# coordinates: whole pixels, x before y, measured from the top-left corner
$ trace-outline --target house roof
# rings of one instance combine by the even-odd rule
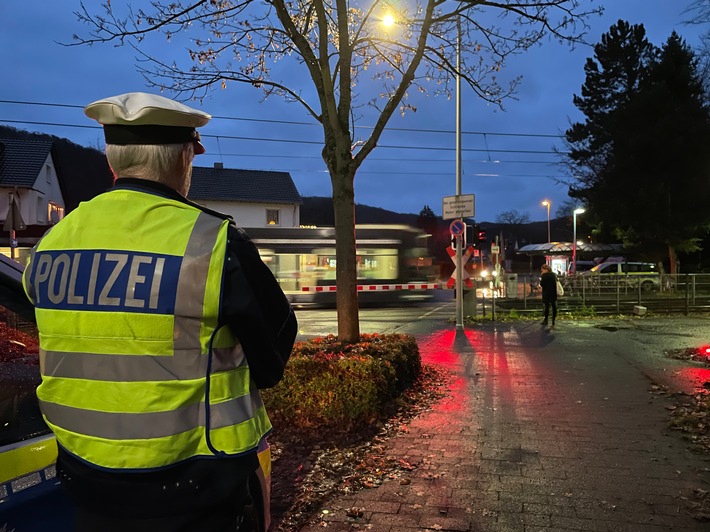
[[[302,199],[289,173],[285,172],[201,167],[193,167],[192,180],[188,197],[192,200],[212,200],[269,203],[302,204]]]
[[[42,170],[53,145],[53,141],[47,140],[11,139],[0,138],[0,186],[5,187],[17,186],[18,187],[31,188]]]
[[[520,247],[518,252],[533,255],[545,255],[566,254],[572,252],[573,246],[571,242],[550,242],[552,243],[531,244]],[[592,252],[603,252],[620,251],[624,247],[620,244],[604,244],[600,243],[578,242],[576,249],[577,253]]]

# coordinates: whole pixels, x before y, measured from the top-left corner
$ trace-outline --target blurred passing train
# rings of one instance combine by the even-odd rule
[[[437,270],[427,250],[427,240],[430,236],[419,229],[403,225],[356,225],[356,253],[359,303],[366,305],[397,303],[432,299],[437,280]],[[303,228],[261,227],[245,229],[291,302],[296,305],[331,306],[335,304],[336,263],[335,232],[333,227]]]

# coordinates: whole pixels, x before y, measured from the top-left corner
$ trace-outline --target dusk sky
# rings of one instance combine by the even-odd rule
[[[553,217],[558,206],[567,199],[567,186],[557,183],[565,174],[552,148],[563,148],[560,137],[571,123],[583,119],[572,103],[573,95],[582,92],[585,59],[594,55],[591,47],[570,48],[551,40],[509,61],[502,76],[524,76],[515,100],[506,101],[502,111],[480,100],[463,84],[462,97],[463,163],[462,194],[476,194],[476,221],[493,221],[500,212],[515,209],[537,220],[546,220],[547,212],[541,201],[550,199]],[[74,34],[86,35],[88,28],[76,20],[77,0],[35,2],[4,0],[0,4],[0,46],[4,51],[4,80],[0,88],[0,124],[64,137],[78,144],[103,148],[102,130],[82,113],[84,105],[101,98],[131,91],[150,91],[135,66],[135,51],[110,44],[66,47]],[[331,196],[330,180],[320,155],[323,132],[299,104],[288,104],[274,97],[262,102],[262,92],[243,85],[231,85],[225,90],[216,89],[201,102],[185,102],[216,117],[201,130],[207,151],[194,164],[208,167],[221,160],[227,168],[289,171],[302,196]],[[394,116],[375,150],[357,174],[355,184],[356,202],[404,213],[417,213],[427,204],[440,216],[443,197],[455,194],[455,100],[441,97],[414,99],[418,112]],[[594,44],[619,19],[644,25],[650,42],[660,47],[675,29],[691,47],[697,47],[704,27],[686,24],[691,0],[585,0],[588,6],[604,5],[605,15],[591,18],[587,40]],[[174,45],[157,51],[169,63],[172,53],[185,53]],[[375,122],[364,117],[358,126],[368,126]]]

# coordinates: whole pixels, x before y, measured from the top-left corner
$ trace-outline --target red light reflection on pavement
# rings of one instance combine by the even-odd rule
[[[449,371],[452,377],[447,396],[434,407],[433,415],[429,417],[429,424],[455,422],[458,417],[466,424],[471,424],[471,412],[478,412],[477,419],[491,430],[501,421],[508,426],[520,422],[521,416],[529,415],[529,409],[532,405],[547,404],[549,408],[553,408],[547,395],[549,383],[539,377],[546,374],[545,362],[530,356],[520,344],[515,330],[466,330],[462,331],[444,330],[418,340],[423,364],[439,366]]]
[[[710,381],[710,368],[703,368],[685,367],[674,372],[682,381],[692,385],[694,389],[703,389],[706,382]]]
[[[472,345],[475,340],[476,331],[469,331],[442,330],[420,340],[419,345],[423,364],[438,366],[446,370],[451,374],[452,378],[447,395],[436,407],[436,411],[448,415],[452,415],[456,413],[467,412],[470,402],[469,392],[466,388],[465,372],[475,354]],[[441,419],[432,419],[432,424],[441,423]]]

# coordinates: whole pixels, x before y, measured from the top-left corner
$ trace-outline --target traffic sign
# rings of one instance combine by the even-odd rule
[[[10,195],[10,202],[8,211],[5,222],[3,226],[3,231],[9,232],[14,231],[21,231],[26,229],[26,225],[21,215],[19,207],[15,200],[14,195]]]
[[[443,206],[442,210],[443,214],[443,219],[449,219],[465,217],[475,217],[475,194],[469,194],[467,195],[460,195],[445,197],[443,199]]]
[[[455,219],[457,220],[452,221],[449,227],[450,233],[454,236],[459,236],[464,233],[466,228],[466,224],[460,219]]]
[[[470,246],[468,248],[462,256],[462,265],[466,266],[465,265],[469,260],[474,251],[474,247]],[[464,268],[462,275],[462,280],[466,285],[467,287],[472,288],[473,284],[469,274]],[[457,277],[457,267],[455,267],[453,272],[450,278],[447,282],[447,288],[453,288],[455,284]],[[455,252],[447,247],[447,251],[452,261],[456,264]]]
[[[499,250],[500,250],[499,246],[495,244],[492,244],[491,247],[491,254],[499,254]]]

